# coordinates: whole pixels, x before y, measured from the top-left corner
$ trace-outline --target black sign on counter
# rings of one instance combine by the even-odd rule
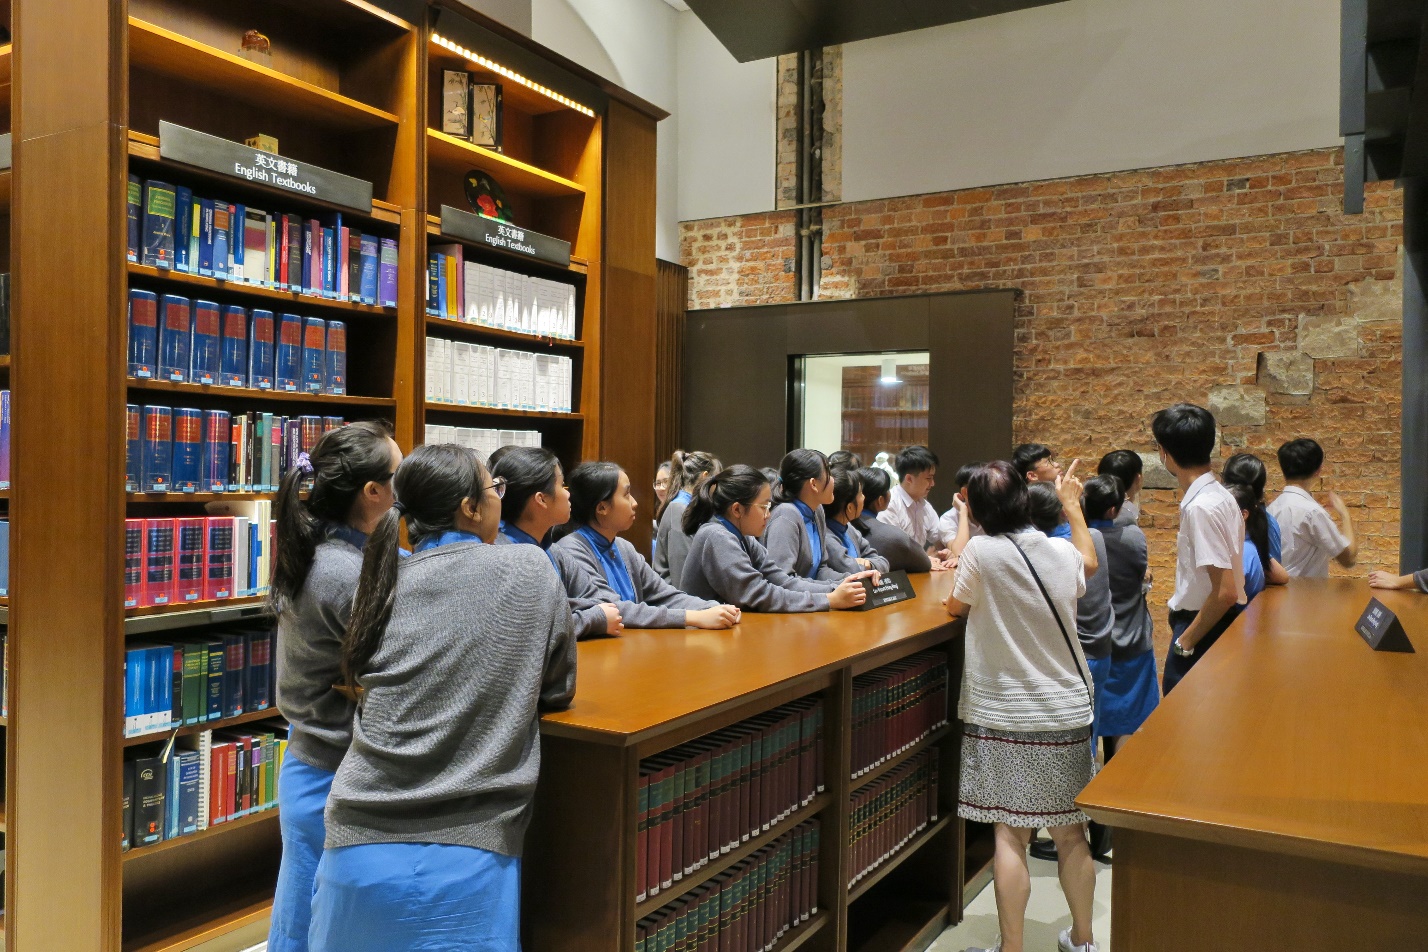
[[[1354,627],[1373,651],[1381,651],[1416,653],[1396,614],[1376,598],[1371,598],[1367,607]]]
[[[868,594],[866,602],[856,610],[862,611],[880,607],[915,598],[916,594],[905,571],[899,570],[881,574],[879,585],[873,586],[871,577],[862,579],[862,583]]]
[[[370,182],[293,160],[165,121],[159,121],[160,158],[197,167],[242,181],[261,184],[367,214],[372,212],[373,186]]]
[[[460,210],[448,205],[441,205],[440,228],[445,235],[470,241],[495,249],[568,268],[571,258],[571,244],[515,225]]]

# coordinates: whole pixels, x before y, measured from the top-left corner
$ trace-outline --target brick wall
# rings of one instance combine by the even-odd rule
[[[1153,451],[1148,420],[1155,410],[1181,399],[1215,407],[1223,425],[1221,457],[1245,450],[1260,454],[1271,469],[1271,493],[1280,486],[1273,451],[1283,440],[1306,435],[1319,439],[1327,451],[1326,485],[1345,498],[1360,532],[1360,576],[1371,567],[1396,567],[1399,508],[1401,199],[1389,185],[1371,186],[1363,216],[1342,214],[1342,150],[1331,149],[839,205],[826,210],[822,297],[849,298],[988,288],[1016,288],[1015,438],[1050,443],[1065,457],[1097,458],[1114,447]],[[683,223],[682,262],[690,268],[690,308],[792,301],[794,240],[790,212]],[[1173,491],[1148,492],[1146,509],[1161,608],[1173,578],[1176,505]]]

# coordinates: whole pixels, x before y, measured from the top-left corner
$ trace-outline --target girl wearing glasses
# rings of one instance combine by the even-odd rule
[[[661,579],[628,541],[618,536],[635,524],[637,505],[627,473],[614,463],[594,462],[579,465],[570,473],[567,511],[573,514],[568,533],[552,548],[574,562],[595,584],[602,600],[615,601],[626,625],[633,628],[681,628],[728,629],[739,621],[739,608],[688,595]]]
[[[796,449],[785,455],[780,466],[780,483],[772,498],[775,503],[763,540],[771,561],[790,574],[805,578],[836,582],[855,571],[872,566],[859,566],[850,570],[841,570],[833,564],[833,547],[826,542],[830,534],[823,507],[834,502],[834,483],[825,454],[813,449]]]
[[[539,712],[568,705],[575,687],[575,643],[565,591],[549,560],[533,545],[496,546],[501,498],[476,455],[456,445],[420,446],[398,468],[393,483],[400,503],[380,520],[366,549],[343,658],[344,679],[361,690],[350,749],[337,772],[327,809],[327,840],[317,877],[310,940],[314,952],[386,952],[397,948],[444,952],[518,949],[520,858],[540,764]],[[399,523],[405,518],[414,553],[398,560]]]
[[[383,422],[357,422],[329,432],[285,476],[276,499],[277,551],[270,596],[277,619],[277,706],[290,725],[289,745],[278,790],[283,851],[267,946],[277,952],[304,952],[308,947],[311,895],[326,833],[322,816],[334,775],[350,743],[354,703],[333,687],[341,681],[341,662],[353,594],[357,588],[367,537],[394,502],[391,478],[403,455]],[[301,497],[304,484],[312,484],[307,499]]]
[[[492,471],[501,500],[501,524],[497,544],[534,544],[545,551],[563,584],[569,601],[577,639],[618,634],[624,626],[620,608],[614,604],[615,599],[604,597],[585,568],[575,563],[565,551],[549,544],[552,527],[563,525],[570,519],[571,494],[566,485],[558,458],[546,448],[512,447],[500,456]]]
[[[680,587],[695,597],[718,599],[751,611],[789,613],[855,608],[867,600],[861,579],[873,573],[862,571],[838,581],[811,579],[790,574],[772,561],[758,538],[765,533],[772,505],[769,481],[759,470],[737,464],[706,481],[684,514],[684,531],[693,537]]]

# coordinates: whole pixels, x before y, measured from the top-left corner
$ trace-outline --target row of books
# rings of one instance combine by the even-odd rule
[[[125,737],[135,737],[270,709],[275,693],[275,666],[272,661],[275,632],[270,628],[206,631],[190,637],[156,642],[129,642],[125,652]]]
[[[0,597],[8,597],[9,553],[10,525],[8,519],[0,519]]]
[[[425,384],[427,402],[551,412],[572,412],[573,394],[573,361],[569,357],[528,352],[428,337]]]
[[[425,443],[429,445],[454,444],[470,449],[486,460],[501,446],[541,447],[542,443],[541,432],[533,430],[504,430],[447,426],[427,424],[425,428]]]
[[[855,678],[853,686],[852,737],[852,778],[856,779],[903,752],[948,723],[948,667],[946,654],[933,650],[919,653]]]
[[[0,391],[0,490],[9,490],[11,481],[12,446],[11,425],[11,390],[5,389]]]
[[[809,819],[736,865],[636,923],[635,952],[767,952],[787,933],[818,913],[819,821]]]
[[[936,751],[926,751],[910,759],[852,794],[849,835],[851,876],[849,887],[872,872],[938,818],[938,768]]]
[[[660,893],[742,843],[768,830],[814,799],[823,788],[822,702],[810,696],[642,761],[637,790],[637,839],[636,902]]]
[[[207,503],[206,509],[226,514],[201,517],[125,519],[124,608],[134,608],[190,604],[266,594],[269,587],[276,534],[269,501]]]
[[[399,243],[346,226],[340,212],[328,213],[322,220],[281,212],[271,213],[223,200],[195,197],[189,188],[130,175],[128,183],[128,259],[142,265],[311,295],[325,299],[396,306]]]
[[[310,452],[322,435],[345,424],[343,417],[307,415],[290,417],[261,412],[231,414],[227,411],[153,406],[126,405],[126,491],[149,493],[275,492],[287,471],[296,464],[301,453]]]
[[[284,313],[277,317],[272,310],[246,308],[168,294],[159,295],[137,288],[128,293],[128,375],[132,378],[295,393],[347,395],[346,323]]]
[[[562,339],[575,339],[577,301],[576,288],[569,284],[508,271],[492,266],[464,260],[465,251],[462,245],[438,246],[429,251],[426,309],[428,315],[541,336]]]
[[[256,725],[251,729],[202,732],[177,738],[175,745],[157,754],[139,754],[125,761],[123,777],[123,850],[147,846],[197,832],[253,814],[276,808],[279,777],[288,741],[288,727],[277,720]]]

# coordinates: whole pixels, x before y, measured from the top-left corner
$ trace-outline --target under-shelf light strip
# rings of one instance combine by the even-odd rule
[[[433,40],[439,45],[490,71],[530,89],[558,103],[590,117],[595,115],[593,110],[559,93],[533,81],[495,62],[452,42],[440,34],[433,34]]]

